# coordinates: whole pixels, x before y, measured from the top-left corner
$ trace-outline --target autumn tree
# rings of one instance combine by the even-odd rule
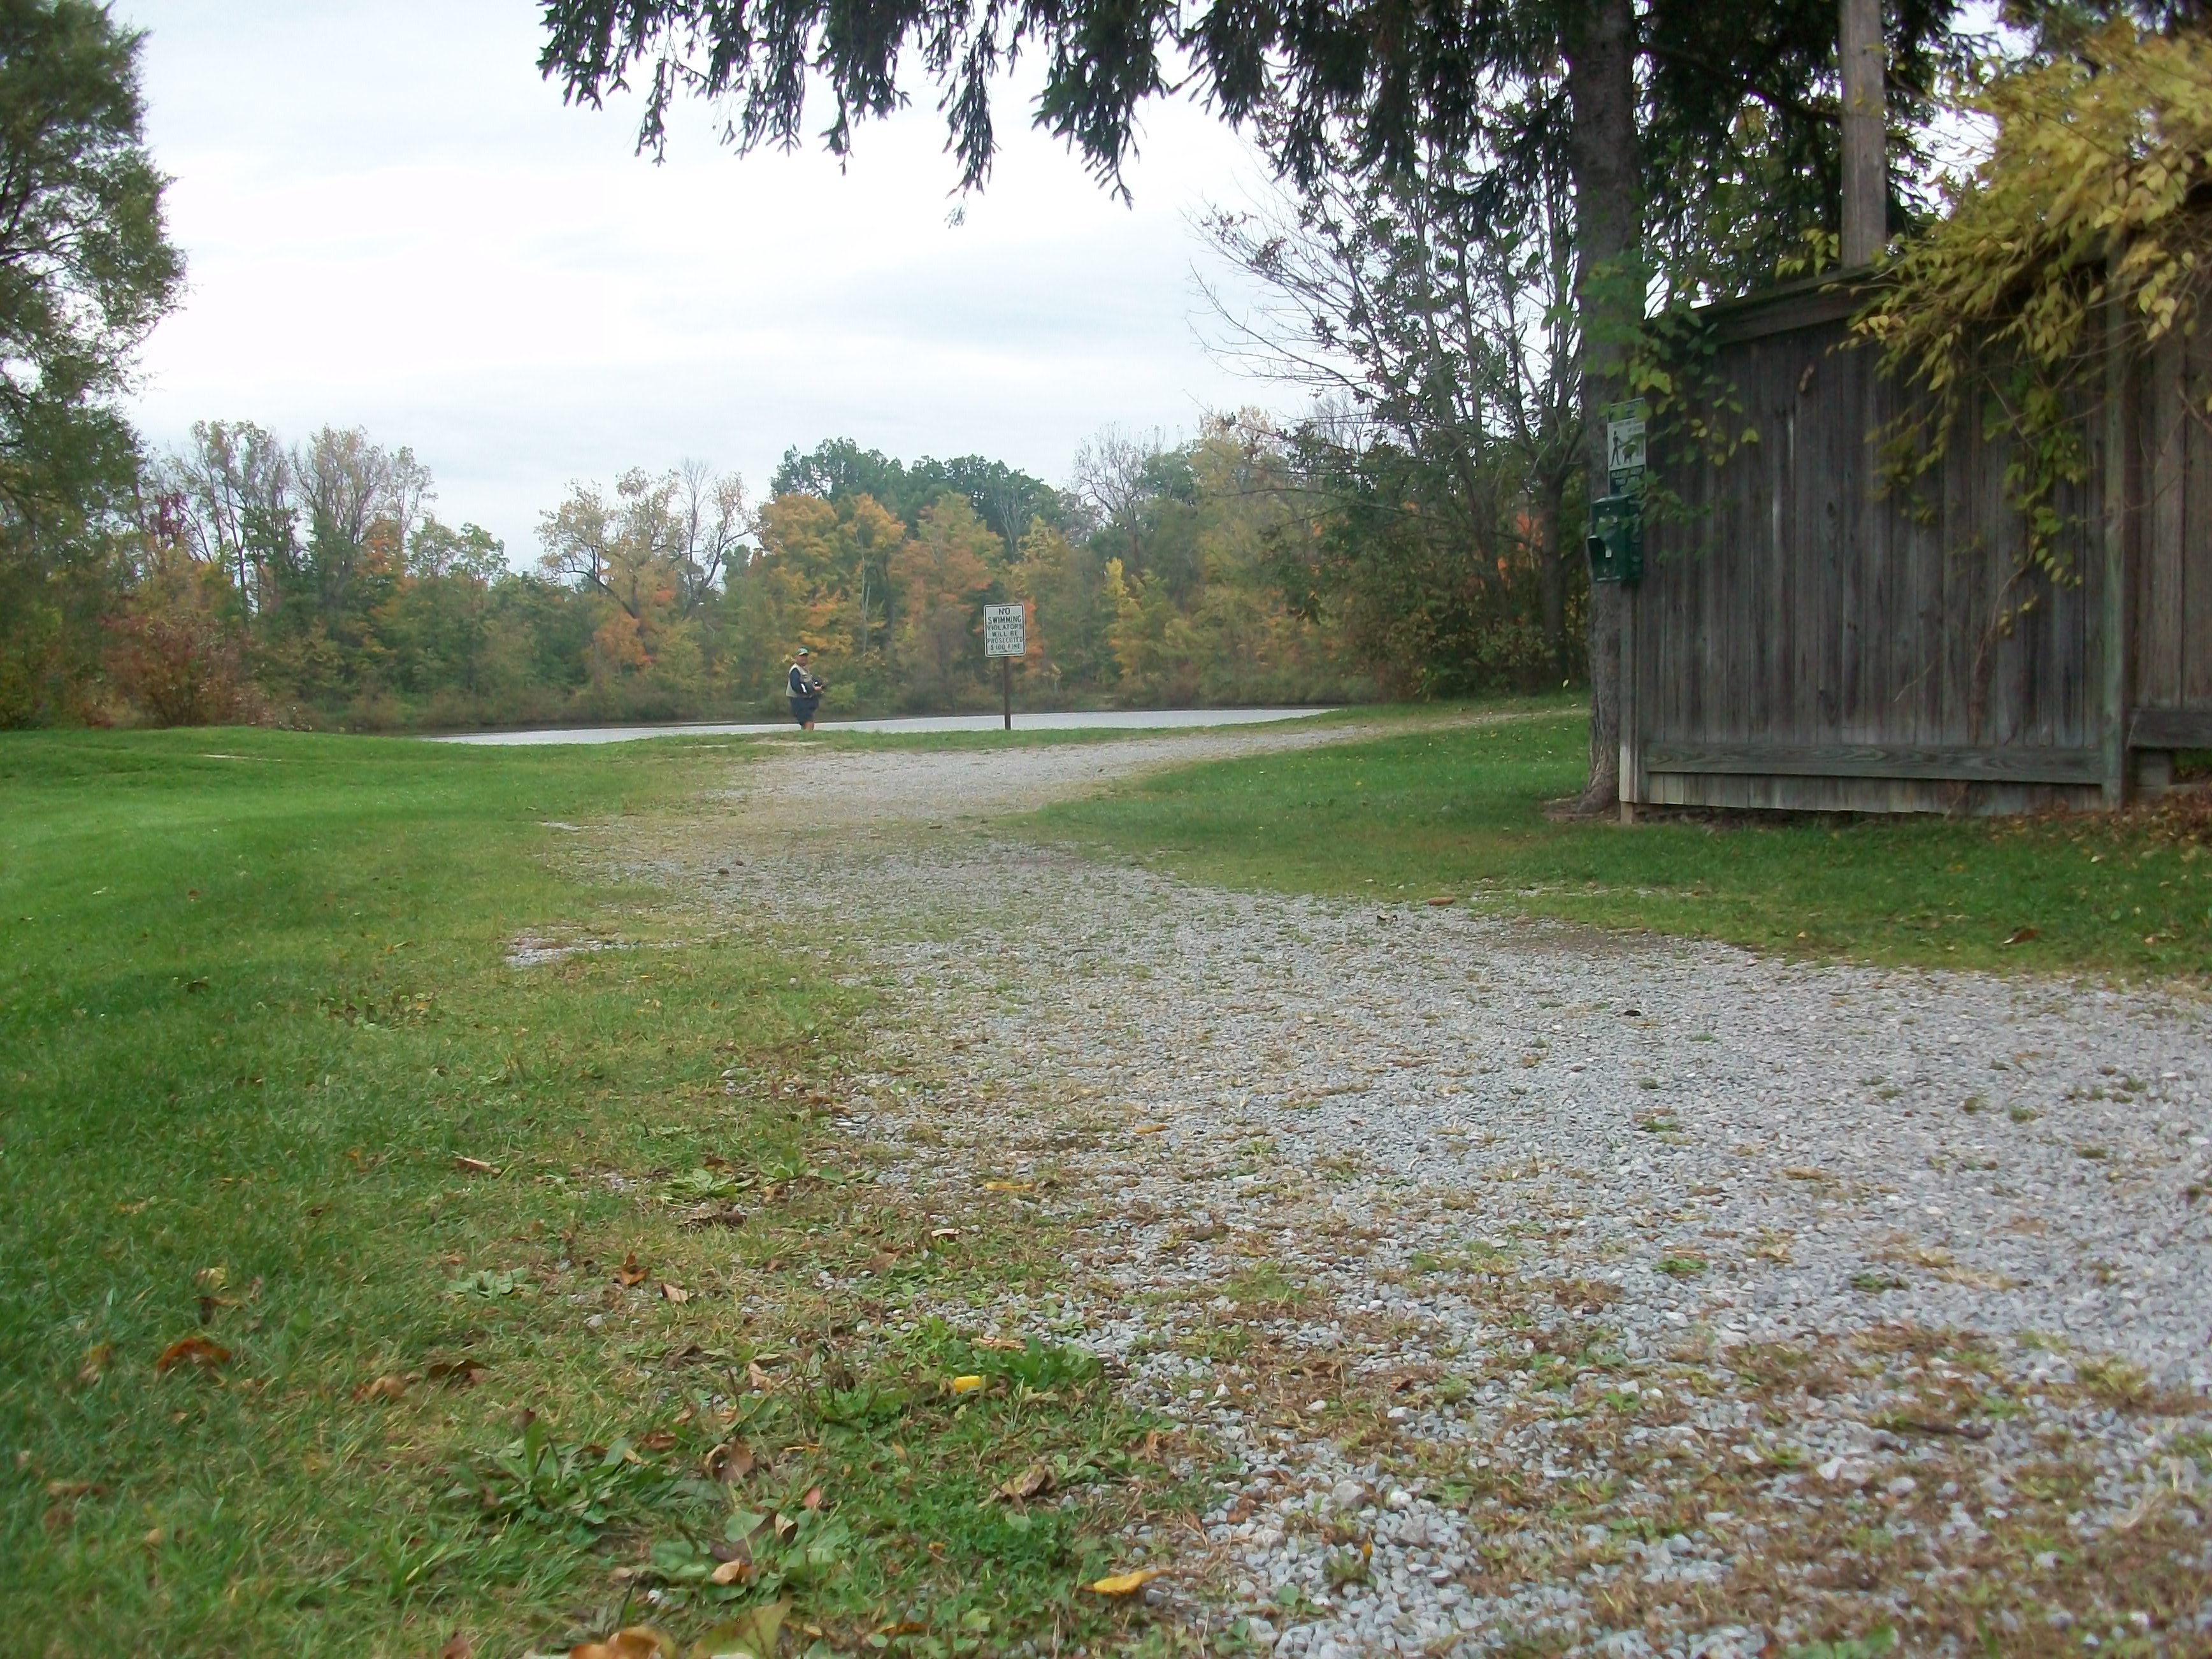
[[[994,580],[993,561],[1002,561],[1003,547],[966,497],[949,490],[921,512],[918,533],[902,546],[892,560],[890,574],[898,608],[896,644],[903,700],[916,709],[941,709],[957,707],[979,690],[981,676],[981,606]]]
[[[161,179],[144,144],[139,34],[88,0],[15,0],[0,8],[0,726],[25,724],[73,712],[93,696],[102,645],[98,620],[130,574],[128,546],[137,443],[119,405],[139,344],[181,292],[182,259],[164,233]]]

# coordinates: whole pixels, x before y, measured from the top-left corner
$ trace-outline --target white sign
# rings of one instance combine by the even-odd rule
[[[1609,420],[1607,423],[1608,446],[1607,471],[1615,472],[1643,470],[1646,465],[1646,422],[1641,416]]]
[[[987,658],[1018,658],[1025,655],[1024,607],[1019,604],[984,606],[984,618]]]

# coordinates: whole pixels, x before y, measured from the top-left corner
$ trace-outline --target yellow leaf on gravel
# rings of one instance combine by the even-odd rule
[[[989,1192],[1018,1192],[1032,1190],[1034,1182],[994,1180],[982,1182],[982,1190]]]
[[[1164,1132],[1170,1126],[1163,1122],[1156,1122],[1138,1125],[1134,1127],[1132,1133],[1138,1135],[1148,1135]]]
[[[1137,1569],[1121,1573],[1108,1576],[1092,1583],[1087,1587],[1095,1593],[1109,1596],[1122,1596],[1131,1595],[1152,1580],[1161,1576],[1161,1569]]]
[[[954,1394],[965,1394],[982,1389],[985,1385],[986,1378],[981,1375],[969,1374],[953,1376],[949,1386]]]

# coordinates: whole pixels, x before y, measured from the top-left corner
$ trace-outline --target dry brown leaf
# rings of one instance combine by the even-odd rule
[[[1026,1501],[1050,1492],[1055,1483],[1054,1474],[1045,1463],[1038,1462],[1019,1474],[1000,1484],[997,1489],[1000,1495],[1015,1501]]]
[[[802,1498],[802,1506],[810,1510],[818,1510],[823,1507],[823,1497],[822,1488],[817,1485],[809,1488]]]
[[[687,1290],[672,1283],[664,1282],[660,1286],[660,1293],[665,1299],[674,1304],[681,1304],[689,1302],[691,1293]]]
[[[1095,1593],[1109,1596],[1125,1596],[1133,1593],[1152,1580],[1161,1576],[1161,1570],[1146,1568],[1134,1570],[1106,1577],[1091,1583],[1087,1588]]]
[[[2030,941],[2040,937],[2040,928],[2032,926],[2024,926],[2014,928],[2002,942],[2004,945],[2014,945]]]
[[[180,1339],[168,1346],[156,1359],[155,1368],[158,1374],[164,1374],[181,1365],[188,1364],[203,1368],[212,1367],[228,1362],[232,1356],[228,1349],[203,1336],[194,1335]]]
[[[449,1359],[433,1362],[426,1367],[426,1375],[430,1381],[463,1388],[474,1386],[488,1374],[488,1368],[477,1361],[464,1359]]]
[[[1024,1352],[1026,1346],[1022,1340],[995,1336],[987,1336],[974,1340],[973,1346],[990,1350],[1017,1352]]]
[[[959,1229],[952,1226],[945,1226],[931,1230],[930,1237],[937,1239],[956,1239],[959,1235]]]
[[[710,1582],[720,1586],[727,1586],[745,1582],[751,1575],[753,1569],[750,1561],[734,1559],[720,1563],[709,1576]]]
[[[773,1380],[757,1361],[748,1362],[747,1371],[749,1382],[753,1389],[764,1392],[770,1390],[773,1386]]]
[[[616,1276],[619,1283],[627,1287],[633,1287],[643,1282],[648,1275],[647,1269],[639,1262],[634,1251],[626,1255],[623,1262],[617,1271]]]
[[[1448,907],[1458,902],[1455,896],[1443,895],[1429,897],[1426,901],[1427,905],[1433,907]]]
[[[1163,1121],[1136,1125],[1132,1133],[1138,1135],[1147,1135],[1162,1133],[1167,1130],[1170,1126]]]
[[[641,1437],[635,1443],[641,1450],[656,1453],[672,1449],[677,1443],[677,1437],[672,1431],[656,1431]]]
[[[500,1172],[499,1167],[488,1161],[471,1157],[457,1155],[453,1159],[453,1168],[463,1172],[497,1176]]]
[[[1000,1180],[994,1180],[982,1182],[982,1190],[988,1192],[1008,1193],[1029,1191],[1034,1188],[1034,1182]]]
[[[472,1659],[474,1650],[472,1640],[465,1633],[456,1632],[439,1650],[438,1659]]]
[[[726,1483],[732,1483],[749,1476],[756,1467],[756,1456],[750,1446],[741,1441],[717,1445],[710,1449],[704,1459],[704,1469],[709,1479]]]
[[[353,1398],[358,1401],[397,1401],[404,1396],[408,1380],[402,1375],[395,1373],[381,1376],[356,1388],[353,1392]]]

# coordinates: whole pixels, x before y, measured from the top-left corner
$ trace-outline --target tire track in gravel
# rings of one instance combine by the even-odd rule
[[[1238,1467],[1222,1504],[1187,1532],[1132,1537],[1184,1616],[1233,1641],[1289,1655],[1522,1650],[1725,1657],[1892,1626],[1911,1651],[1993,1641],[2007,1651],[2075,1650],[2085,1630],[2185,1650],[2212,1638],[2204,1478],[2212,1473],[2212,1226],[2196,1195],[2212,1178],[2212,1022],[2199,1005],[2070,984],[1765,961],[1738,951],[1473,914],[1215,890],[969,827],[1146,768],[1365,734],[1340,728],[945,754],[796,750],[744,775],[706,841],[630,854],[735,915],[807,933],[838,965],[884,986],[892,1024],[850,1089],[845,1121],[892,1152],[882,1178],[942,1196],[1004,1182],[1074,1229],[1069,1285],[1043,1304],[910,1307],[1000,1334],[1055,1330],[1127,1364],[1131,1391]]]

